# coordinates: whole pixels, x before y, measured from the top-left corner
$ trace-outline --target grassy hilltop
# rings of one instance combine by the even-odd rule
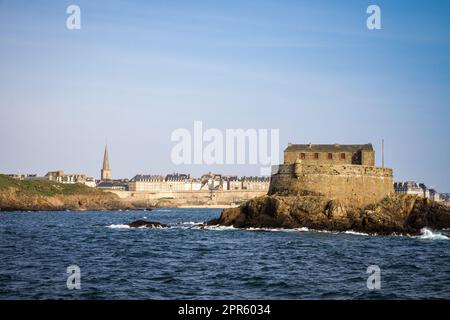
[[[32,196],[45,196],[49,197],[61,195],[66,195],[93,194],[91,195],[102,193],[102,191],[97,189],[91,188],[82,184],[63,184],[51,181],[43,180],[17,180],[4,175],[0,174],[0,192],[12,189],[22,194]]]

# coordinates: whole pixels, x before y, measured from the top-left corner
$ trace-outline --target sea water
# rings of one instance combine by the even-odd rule
[[[421,236],[376,236],[353,232],[326,232],[304,228],[292,230],[272,229],[256,229],[242,230],[219,226],[203,228],[200,224],[220,215],[219,209],[157,209],[150,211],[0,213],[0,299],[393,299],[450,298],[450,232],[424,229]],[[138,219],[143,219],[170,224],[170,229],[129,228],[126,224]],[[380,290],[370,290],[367,285],[368,267],[374,265],[380,268]],[[79,266],[80,290],[69,290],[67,283],[69,266]]]

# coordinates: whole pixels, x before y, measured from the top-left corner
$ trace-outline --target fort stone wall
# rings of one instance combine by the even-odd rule
[[[339,200],[349,206],[356,206],[361,207],[379,201],[389,194],[393,193],[393,174],[392,169],[369,166],[357,165],[310,165],[297,163],[293,164],[281,165],[277,173],[272,176],[271,182],[269,190],[269,194],[281,193],[286,194],[292,194],[305,193],[320,194],[329,198]]]

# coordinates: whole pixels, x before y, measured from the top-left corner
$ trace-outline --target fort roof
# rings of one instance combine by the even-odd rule
[[[372,144],[364,144],[360,145],[354,144],[350,145],[336,144],[289,144],[285,151],[286,152],[303,152],[301,151],[308,152],[356,152],[362,150],[373,151]]]

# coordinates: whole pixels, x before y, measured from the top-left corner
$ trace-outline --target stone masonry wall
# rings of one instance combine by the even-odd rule
[[[214,191],[211,198],[211,193],[208,191],[190,191],[158,192],[132,191],[121,191],[111,190],[110,192],[117,194],[123,201],[139,202],[147,206],[163,206],[168,207],[191,206],[195,206],[222,205],[227,206],[235,204],[239,204],[256,197],[266,195],[267,191],[266,190],[258,191],[238,190],[234,191]]]
[[[376,152],[372,151],[363,150],[361,153],[361,164],[367,166],[375,166],[375,153]]]
[[[280,193],[288,193],[295,194],[301,192],[310,192],[323,195],[331,199],[336,199],[341,201],[348,206],[356,206],[360,207],[377,202],[389,194],[393,192],[393,178],[392,169],[374,167],[372,166],[350,165],[315,165],[295,164],[293,165],[284,165],[280,166],[279,172],[272,176],[269,194]]]
[[[375,152],[371,150],[361,150],[363,151],[351,152],[304,152],[284,151],[284,160],[285,164],[293,164],[298,159],[300,159],[300,154],[304,153],[305,158],[300,160],[305,164],[325,165],[342,164],[354,164],[370,166],[375,166]],[[314,157],[317,153],[318,158]],[[331,159],[329,156],[331,153]],[[346,157],[342,157],[343,154]]]

